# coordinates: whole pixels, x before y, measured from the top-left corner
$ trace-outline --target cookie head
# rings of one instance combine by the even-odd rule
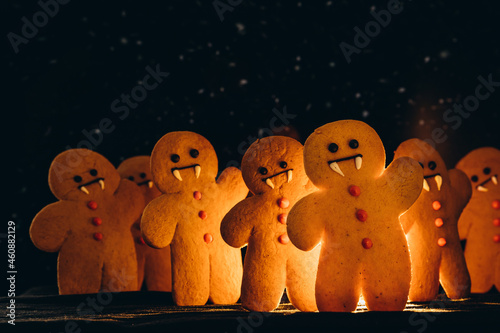
[[[218,160],[214,148],[207,139],[197,133],[184,131],[166,133],[156,144],[151,155],[151,170],[154,182],[162,193],[172,193],[193,188],[198,184],[214,181],[217,175],[218,167]]]
[[[291,187],[304,186],[308,180],[303,163],[303,148],[302,144],[293,138],[281,136],[270,136],[256,141],[250,146],[243,157],[241,166],[243,178],[250,191],[255,194],[260,194],[265,192],[282,190]]]
[[[52,192],[59,200],[87,200],[93,196],[98,196],[107,193],[114,193],[118,187],[120,182],[120,177],[114,166],[103,156],[97,153],[87,149],[70,149],[59,154],[53,161],[49,170],[49,185]]]
[[[150,156],[135,156],[125,160],[118,166],[117,170],[123,179],[127,179],[136,183],[139,187],[146,198],[153,199],[161,194],[153,182],[151,173],[150,168]]]
[[[417,161],[423,169],[424,173],[423,191],[433,191],[435,190],[440,191],[443,184],[450,185],[447,168],[439,152],[426,142],[415,138],[407,140],[400,144],[395,152],[395,159],[405,156],[410,157]]]
[[[364,122],[353,120],[341,120],[324,125],[315,130],[308,138],[304,146],[304,162],[307,175],[317,188],[328,188],[345,183],[350,184],[360,180],[373,179],[381,175],[385,168],[385,151],[381,140],[375,130]]]
[[[500,192],[500,188],[498,184],[498,177],[500,173],[500,150],[492,147],[483,147],[474,150],[469,153],[460,160],[456,166],[456,168],[461,170],[466,173],[471,182],[473,190],[473,196],[487,196],[491,195],[495,196],[499,196]]]

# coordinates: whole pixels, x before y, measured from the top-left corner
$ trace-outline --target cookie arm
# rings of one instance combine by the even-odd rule
[[[321,241],[324,230],[324,226],[321,217],[321,211],[319,210],[322,205],[316,202],[317,192],[304,197],[293,206],[288,215],[287,220],[287,233],[292,243],[301,250],[305,251],[309,251],[315,248],[317,244]]]
[[[467,175],[463,171],[456,169],[452,169],[448,171],[448,173],[452,187],[455,193],[459,198],[457,207],[460,212],[465,208],[470,199],[472,195],[472,186]]]
[[[70,226],[71,220],[70,216],[61,213],[67,210],[62,202],[57,202],[44,207],[34,218],[29,231],[32,242],[40,250],[48,252],[58,252],[66,239],[70,232]]]
[[[423,170],[417,161],[409,157],[400,157],[393,161],[387,168],[384,173],[383,177],[386,182],[390,190],[391,196],[390,206],[397,210],[400,213],[407,211],[418,198],[422,190],[423,184]]]
[[[144,195],[137,184],[127,179],[122,179],[118,188],[115,194],[115,198],[120,203],[120,207],[123,211],[124,216],[130,219],[131,225],[140,218],[143,211],[145,207],[146,203]]]
[[[249,221],[254,220],[252,212],[255,211],[250,208],[254,206],[250,204],[251,198],[249,198],[240,202],[229,211],[224,217],[221,223],[220,229],[222,237],[227,244],[236,248],[243,248],[248,242],[253,228]]]
[[[247,195],[249,191],[243,180],[241,172],[238,168],[234,167],[229,167],[224,170],[218,178],[217,183],[221,189],[221,193],[225,193],[231,197],[229,198],[239,198],[239,200],[244,199]]]
[[[176,208],[169,203],[176,202],[175,198],[171,198],[171,195],[163,194],[150,202],[143,211],[140,229],[141,229],[142,237],[149,246],[160,249],[164,248],[170,244],[174,236],[177,224],[176,220],[171,216],[177,216],[173,212]]]

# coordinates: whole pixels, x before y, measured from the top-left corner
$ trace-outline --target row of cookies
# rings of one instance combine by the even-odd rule
[[[421,166],[414,159],[406,157],[398,158],[385,170],[385,152],[379,137],[372,128],[361,122],[347,120],[328,124],[316,130],[306,141],[304,152],[301,144],[293,139],[277,136],[258,140],[247,151],[242,162],[243,178],[237,168],[225,169],[216,181],[217,158],[211,144],[198,134],[187,132],[168,133],[155,146],[151,159],[152,185],[146,171],[133,175],[135,168],[123,166],[122,176],[143,179],[138,185],[157,186],[163,194],[151,202],[144,211],[140,228],[146,243],[157,248],[171,248],[173,294],[175,302],[180,305],[204,304],[209,299],[215,303],[235,303],[241,295],[242,305],[249,310],[270,311],[277,306],[285,287],[292,303],[301,311],[352,311],[362,293],[370,310],[402,310],[407,299],[411,276],[410,259],[405,236],[398,219],[400,214],[412,207],[402,219],[409,238],[413,269],[410,296],[434,297],[436,273],[424,273],[422,279],[417,278],[419,243],[430,243],[435,235],[420,231],[429,229],[414,222],[427,210],[422,198],[422,210],[412,206],[415,201],[419,202],[429,187]],[[61,240],[48,249],[47,244],[54,236],[44,221],[58,209],[61,219],[79,211],[84,224],[93,223],[97,215],[118,209],[121,223],[137,219],[134,205],[117,195],[132,187],[125,180],[121,186],[110,188],[111,199],[104,200],[104,179],[107,189],[110,175],[92,172],[105,164],[96,153],[68,151],[57,157],[52,164],[49,179],[53,193],[62,201],[77,201],[54,210],[47,207],[35,218],[31,230],[32,239],[36,246],[44,250],[60,251],[58,277],[61,293],[77,293],[88,289],[85,279],[92,278],[103,286],[110,273],[125,269],[126,265],[115,265],[114,253],[118,244],[105,238],[112,248],[107,251],[95,250],[101,270],[91,276],[80,276],[72,285],[64,271],[67,253],[78,259],[73,241]],[[447,259],[442,260],[460,273],[460,253],[455,246],[457,239],[446,230],[453,229],[454,214],[468,201],[467,192],[455,200],[446,188],[450,185],[445,169],[441,170],[440,201],[434,199],[443,206],[440,231],[447,243],[436,247],[451,250]],[[443,267],[440,250],[423,252],[420,257],[431,256],[439,259],[430,265],[431,271]],[[70,183],[68,175],[52,184],[63,173],[74,172],[72,188],[61,183]],[[243,270],[239,248],[248,245]],[[70,228],[65,235],[74,237],[85,228]],[[413,154],[419,149],[407,149],[402,146],[399,154]],[[92,237],[103,245],[103,234],[97,231]],[[75,163],[75,154],[93,157]],[[417,148],[432,152],[418,142]],[[456,290],[459,281],[446,290]],[[82,212],[94,211],[92,217]],[[248,189],[254,194],[247,198]]]

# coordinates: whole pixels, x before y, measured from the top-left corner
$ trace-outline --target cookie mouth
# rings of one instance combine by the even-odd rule
[[[150,180],[146,180],[137,184],[139,186],[147,185],[150,188],[154,187],[153,186],[153,182]]]
[[[498,185],[498,176],[499,175],[495,174],[478,185],[476,187],[477,190],[483,192],[487,192],[488,190],[489,189],[483,186],[487,184],[487,183],[491,181],[495,186]]]
[[[198,178],[201,172],[201,166],[198,164],[194,164],[188,166],[176,168],[172,168],[171,171],[174,177],[180,181],[182,181],[183,180],[179,171],[182,170],[186,169],[193,168],[195,173],[196,178]]]
[[[423,189],[427,191],[430,191],[430,189],[427,179],[432,178],[434,178],[435,181],[437,186],[438,191],[440,191],[442,184],[442,177],[439,172],[435,174],[429,175],[424,176],[423,185]]]
[[[86,187],[95,183],[99,183],[101,190],[103,190],[105,189],[104,178],[97,178],[95,179],[79,186],[78,185],[78,189],[88,195],[89,193],[88,189]]]
[[[362,154],[359,154],[355,155],[338,159],[329,161],[327,162],[331,169],[336,172],[342,176],[344,176],[344,174],[337,163],[341,162],[353,159],[355,163],[355,166],[357,170],[361,170],[360,169],[362,165],[362,159],[363,155]]]
[[[287,175],[287,183],[289,183],[292,179],[292,173],[293,169],[287,169],[270,176],[262,179],[262,181],[266,183],[272,189],[274,189],[274,184],[271,179],[279,175],[286,173]]]

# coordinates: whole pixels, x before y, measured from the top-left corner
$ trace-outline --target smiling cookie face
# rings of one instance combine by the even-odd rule
[[[134,156],[136,157],[129,158],[125,160],[119,165],[117,169],[119,173],[122,178],[130,180],[134,182],[138,185],[145,196],[148,202],[161,194],[160,192],[154,184],[152,180],[152,177],[150,169],[150,156]]]
[[[114,167],[106,158],[99,154],[90,150],[84,149],[71,149],[61,153],[54,159],[49,170],[49,185],[52,192],[59,200],[88,200],[91,196],[100,195],[106,193],[114,193],[118,187],[120,180],[120,176]]]
[[[166,193],[173,193],[181,191],[188,188],[192,188],[199,184],[210,182],[214,182],[217,175],[218,167],[218,160],[214,148],[207,139],[197,133],[185,131],[167,133],[158,141],[153,150],[151,157],[151,170],[155,184],[156,184],[161,192]]]
[[[492,197],[497,198],[500,194],[500,187],[498,184],[498,177],[500,173],[500,150],[492,147],[483,147],[472,151],[469,153],[459,161],[456,167],[465,172],[471,181],[473,192],[473,197],[477,196]]]
[[[375,130],[363,122],[354,120],[342,120],[323,125],[314,131],[307,139],[304,148],[304,160],[306,173],[313,183],[319,188],[328,188],[344,183],[348,184],[360,180],[374,179],[382,173],[385,167],[385,151],[381,140]]]
[[[448,175],[447,168],[439,153],[434,148],[424,141],[419,139],[410,139],[400,144],[395,153],[394,159],[404,156],[410,157],[416,160],[420,164],[424,171],[423,191],[431,191],[435,190],[440,191],[443,183],[449,185],[450,181]]]
[[[278,136],[271,136],[256,141],[249,147],[242,160],[242,172],[245,183],[252,193],[257,194],[280,189],[286,189],[289,185],[295,187],[299,184],[303,186],[307,183],[308,179],[305,173],[303,163],[303,146],[296,140],[288,137]]]

